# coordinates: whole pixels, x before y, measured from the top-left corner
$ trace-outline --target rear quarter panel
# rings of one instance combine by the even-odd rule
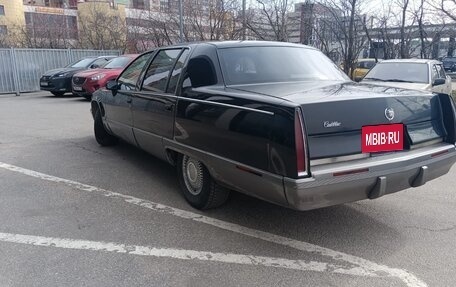
[[[174,137],[175,141],[242,164],[248,166],[280,175],[290,175],[295,172],[293,119],[294,115],[294,106],[281,99],[261,96],[249,94],[235,94],[225,92],[223,86],[217,89],[209,88],[190,89],[184,92],[178,100],[177,106]],[[218,104],[224,104],[233,106],[224,106]]]

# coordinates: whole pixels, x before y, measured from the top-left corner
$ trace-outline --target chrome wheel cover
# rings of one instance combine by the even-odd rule
[[[184,182],[186,186],[188,191],[193,195],[197,195],[201,193],[203,185],[203,165],[199,161],[184,155],[182,163],[182,171]]]

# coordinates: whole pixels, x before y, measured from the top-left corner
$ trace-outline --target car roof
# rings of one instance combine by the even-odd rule
[[[432,63],[440,63],[440,61],[432,59],[390,59],[388,60],[383,60],[379,63],[421,63],[425,64]]]
[[[360,62],[364,62],[362,61],[366,62],[370,62],[374,61],[375,63],[376,59],[374,58],[359,58],[355,61]]]
[[[113,55],[107,55],[105,56],[88,56],[80,58],[80,60],[85,59],[94,59],[109,58],[114,58],[119,56]]]
[[[118,57],[125,57],[134,58],[139,56],[141,54],[122,54],[124,55],[115,56]]]
[[[317,50],[316,48],[309,46],[305,45],[286,42],[268,41],[257,41],[249,40],[243,41],[239,40],[237,41],[208,41],[194,42],[184,43],[168,46],[169,47],[191,46],[195,46],[207,44],[208,45],[212,45],[220,49],[228,48],[245,47],[292,47],[307,48]]]

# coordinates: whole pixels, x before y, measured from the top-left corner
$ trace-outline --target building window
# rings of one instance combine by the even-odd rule
[[[7,26],[5,25],[0,25],[0,35],[6,35],[8,33]]]
[[[170,8],[170,4],[168,0],[161,0],[160,3],[160,11],[165,12],[169,12]]]
[[[0,15],[5,15],[5,10],[3,5],[0,5]]]
[[[133,0],[132,3],[133,8],[138,9],[145,9],[145,4],[144,2],[146,1],[142,0]]]

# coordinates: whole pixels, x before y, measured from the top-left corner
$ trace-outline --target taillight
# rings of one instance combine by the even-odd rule
[[[297,163],[297,176],[304,176],[308,174],[307,172],[306,147],[306,142],[304,136],[304,127],[301,112],[299,109],[296,109],[295,114],[294,124],[295,142],[296,157]]]

